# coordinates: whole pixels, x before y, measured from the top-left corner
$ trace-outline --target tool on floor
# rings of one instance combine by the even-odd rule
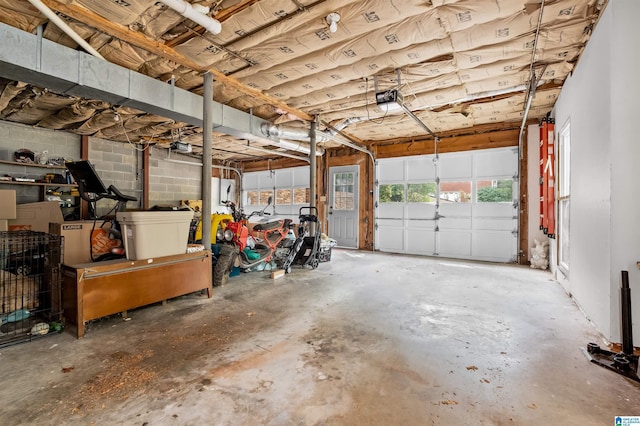
[[[596,343],[588,343],[587,348],[582,348],[585,355],[591,362],[637,381],[640,381],[639,372],[639,357],[633,354],[634,350],[632,328],[631,297],[631,293],[629,285],[628,271],[622,271],[621,302],[622,332],[622,352],[617,353],[603,349]]]

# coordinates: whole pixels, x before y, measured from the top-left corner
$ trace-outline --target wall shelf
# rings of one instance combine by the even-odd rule
[[[28,182],[12,181],[8,181],[0,180],[0,184],[13,185],[23,185],[34,186],[57,187],[65,187],[70,188],[77,187],[77,185],[75,184],[50,183],[40,182]]]
[[[24,163],[12,161],[2,160],[0,160],[0,164],[6,164],[15,166],[19,166],[34,167],[52,169],[62,169],[62,170],[66,169],[66,166],[62,165],[58,166],[59,165],[52,165],[32,163]]]

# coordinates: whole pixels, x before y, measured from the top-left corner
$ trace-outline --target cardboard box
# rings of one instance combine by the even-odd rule
[[[61,223],[51,223],[49,232],[53,234],[64,236],[63,257],[63,263],[67,265],[75,265],[84,263],[88,263],[92,261],[90,248],[92,249],[94,259],[99,256],[109,252],[113,247],[117,247],[121,244],[119,240],[112,240],[108,238],[108,231],[110,228],[110,222],[105,223],[101,228],[103,221],[99,219],[95,224],[95,228],[91,234],[94,227],[94,221],[69,221]]]
[[[13,231],[28,230],[42,232],[49,232],[49,223],[61,223],[64,221],[58,201],[45,201],[36,203],[20,204],[16,206],[16,219],[9,219],[9,231]]]
[[[0,190],[0,231],[8,231],[8,219],[16,219],[16,190]]]

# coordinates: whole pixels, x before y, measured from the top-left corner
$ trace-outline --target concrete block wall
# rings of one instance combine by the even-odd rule
[[[188,156],[158,148],[151,148],[150,156],[149,187],[149,205],[179,205],[179,200],[194,199],[201,199],[201,182],[202,166],[199,160]],[[142,207],[143,186],[142,153],[139,146],[90,137],[89,142],[89,158],[105,186],[113,185],[124,193],[138,198],[138,203],[129,202],[126,207],[132,209]],[[12,161],[15,150],[26,148],[38,153],[46,150],[50,156],[60,156],[74,161],[81,158],[81,136],[63,131],[57,131],[0,121],[0,153],[5,152]],[[0,184],[1,189],[15,189],[18,204],[42,201],[43,193],[41,186]],[[0,163],[0,175],[25,176],[39,178],[51,170],[19,165]],[[103,214],[109,211],[114,203],[109,200],[101,200],[97,205],[98,214]],[[53,172],[64,174],[64,170],[53,170]]]
[[[4,121],[0,121],[0,153],[5,154],[12,160],[14,152],[19,149],[28,149],[37,154],[47,151],[49,156],[57,156],[73,160],[80,159],[81,136],[70,133],[39,128]],[[7,174],[20,177],[42,178],[47,173],[55,173],[64,174],[64,170],[40,168],[2,163],[0,167],[0,176]],[[1,184],[0,189],[16,189],[16,202],[20,204],[42,201],[43,193],[43,188],[39,186]],[[0,159],[6,159],[3,155]]]
[[[150,206],[167,204],[178,206],[180,200],[188,200],[201,199],[202,163],[197,159],[171,151],[157,148],[153,148],[150,154],[149,191],[149,202]]]
[[[142,207],[143,186],[142,153],[137,150],[138,146],[131,145],[127,143],[116,142],[98,138],[89,137],[89,160],[93,165],[106,187],[113,185],[119,190],[124,193],[138,198],[138,202],[128,202],[126,208],[131,209]],[[114,205],[114,201],[102,199],[98,203],[97,209],[99,214],[105,214]]]

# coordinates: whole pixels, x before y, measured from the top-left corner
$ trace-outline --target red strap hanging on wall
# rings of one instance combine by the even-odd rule
[[[554,133],[555,127],[553,119],[546,117],[542,119],[540,126],[540,164],[539,162],[540,176],[539,180],[540,186],[540,229],[551,238],[555,238],[555,212],[554,208],[555,198],[555,189],[554,166],[555,161],[554,148]]]
[[[549,119],[548,129],[547,158],[545,165],[545,173],[547,177],[547,200],[546,205],[547,209],[546,213],[547,221],[547,227],[545,231],[550,238],[555,238],[555,140],[554,136],[555,130],[555,124],[553,119]]]

